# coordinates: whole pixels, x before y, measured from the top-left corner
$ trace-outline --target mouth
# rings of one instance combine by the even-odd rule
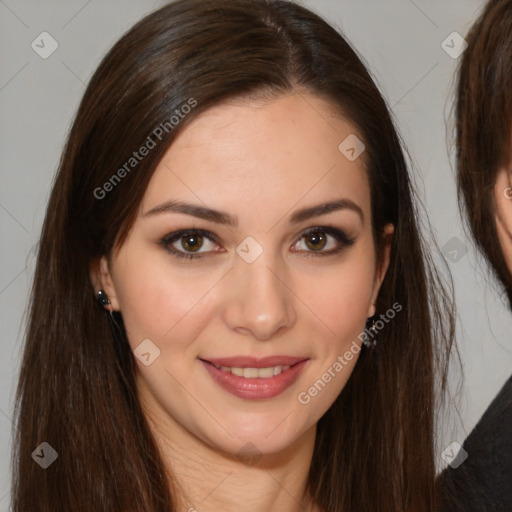
[[[246,399],[259,399],[272,398],[280,394],[295,382],[295,381],[310,359],[303,357],[278,356],[274,356],[267,358],[259,359],[244,357],[238,357],[221,359],[199,360],[216,383],[225,390],[238,397]]]
[[[234,367],[220,366],[214,365],[216,368],[225,372],[228,372],[239,377],[248,378],[270,378],[276,375],[280,374],[284,371],[288,370],[290,367],[289,365],[279,366],[266,367],[262,368],[240,367]]]

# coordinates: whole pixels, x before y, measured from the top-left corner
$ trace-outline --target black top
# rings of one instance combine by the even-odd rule
[[[456,470],[449,466],[438,476],[437,483],[440,500],[439,512],[512,512],[512,376],[511,376],[486,411],[476,426],[465,441],[463,447],[468,456]],[[453,461],[454,467],[457,461]]]

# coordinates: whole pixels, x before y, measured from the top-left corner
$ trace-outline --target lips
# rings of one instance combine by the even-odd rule
[[[244,399],[268,399],[279,395],[293,384],[309,361],[309,358],[286,356],[272,356],[260,359],[252,357],[238,356],[228,358],[200,359],[201,363],[213,380],[222,388],[231,394]],[[265,378],[257,377],[253,378],[253,374],[256,370],[270,367],[279,368],[273,376],[265,375]],[[233,373],[234,369],[244,369],[244,375],[248,368],[249,376],[240,376]]]
[[[201,358],[201,360],[208,362],[218,367],[231,367],[254,368],[262,368],[278,366],[292,366],[309,358],[304,356],[299,357],[279,355],[277,356],[270,356],[262,358],[259,358],[247,356],[236,356],[225,358]]]

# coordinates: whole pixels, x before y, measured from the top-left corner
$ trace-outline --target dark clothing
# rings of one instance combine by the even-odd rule
[[[510,377],[465,441],[463,447],[468,454],[467,458],[456,470],[449,466],[438,476],[437,483],[440,500],[439,512],[512,512],[512,377]]]

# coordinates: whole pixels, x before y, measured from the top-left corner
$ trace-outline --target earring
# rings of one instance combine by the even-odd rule
[[[100,305],[101,306],[105,308],[105,306],[110,305],[110,302],[107,295],[103,290],[99,290],[96,295],[96,298],[98,302]]]
[[[377,327],[375,319],[375,315],[367,319],[366,324],[365,334],[363,342],[368,348],[373,348],[376,346],[377,342],[376,336],[379,330]]]
[[[378,329],[376,325],[375,317],[372,317],[370,328],[373,338],[374,336],[375,338],[378,333]]]

